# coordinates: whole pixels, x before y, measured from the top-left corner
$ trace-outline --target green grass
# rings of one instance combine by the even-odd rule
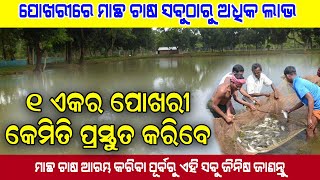
[[[26,66],[21,66],[5,67],[1,67],[0,70],[0,75],[7,75],[22,74],[24,72],[28,71],[32,71],[34,67],[32,65],[28,65]]]

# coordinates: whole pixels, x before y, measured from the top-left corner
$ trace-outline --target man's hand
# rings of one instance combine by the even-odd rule
[[[261,106],[260,102],[255,98],[252,98],[255,100],[253,101],[255,105]]]
[[[310,130],[313,126],[312,119],[308,119],[308,127]]]
[[[233,122],[233,118],[234,120],[233,115],[229,115],[224,118],[228,124],[234,123]]]
[[[303,107],[304,104],[301,102],[298,103],[293,107],[291,109],[287,109],[284,111],[288,112],[288,114],[302,107]]]
[[[279,99],[278,93],[276,92],[274,92],[274,97],[275,99]]]
[[[292,112],[291,109],[287,109],[289,108],[285,109],[285,112],[289,113],[288,114]]]
[[[308,119],[308,123],[307,124],[309,129],[310,129],[314,126],[313,125],[312,119]]]
[[[270,97],[270,95],[271,94],[268,93],[264,94],[266,97]]]
[[[248,106],[251,110],[255,111],[256,109],[256,108],[253,104],[249,104],[249,106]]]

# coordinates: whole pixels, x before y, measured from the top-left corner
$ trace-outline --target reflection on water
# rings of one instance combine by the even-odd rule
[[[0,153],[53,153],[57,154],[70,153],[105,153],[100,146],[97,150],[83,150],[78,132],[80,127],[85,124],[106,124],[110,123],[118,125],[125,123],[133,125],[136,130],[136,136],[129,146],[119,147],[121,153],[142,154],[146,153],[153,154],[165,153],[174,154],[217,154],[221,153],[212,131],[208,146],[202,146],[195,143],[190,146],[181,145],[177,148],[163,145],[151,146],[144,144],[139,136],[142,126],[151,123],[158,125],[166,117],[173,116],[178,122],[178,127],[182,124],[188,123],[194,126],[198,124],[206,124],[213,127],[212,116],[206,108],[206,103],[223,75],[231,71],[233,64],[242,64],[245,68],[245,77],[250,75],[251,65],[256,62],[261,63],[264,73],[270,77],[276,85],[280,84],[284,68],[288,65],[295,65],[300,76],[315,74],[319,63],[320,56],[314,55],[266,55],[262,56],[234,56],[203,58],[166,58],[133,60],[87,65],[83,67],[66,65],[64,68],[50,69],[40,75],[28,74],[0,77],[0,124],[2,133],[9,124],[16,124],[21,125],[27,123],[35,124],[41,117],[47,116],[54,120],[65,115],[71,119],[74,132],[74,137],[68,146],[27,146],[23,145],[9,146],[5,141],[4,137],[0,137]],[[112,94],[117,91],[125,93],[132,91],[141,91],[146,92],[161,91],[165,92],[176,91],[182,93],[186,91],[191,91],[191,112],[182,115],[178,114],[162,113],[131,114],[126,112],[118,114],[110,110],[109,101]],[[91,91],[99,92],[104,99],[104,114],[76,114],[68,112],[60,113],[49,103],[49,98],[54,97],[62,91],[67,93],[78,91],[85,94]],[[296,139],[272,152],[273,153],[320,153],[319,151],[307,151],[309,145],[311,149],[320,148],[311,144],[303,143],[304,134],[300,134]],[[41,113],[33,113],[27,110],[24,102],[28,93],[36,92],[42,94],[44,100]],[[240,110],[242,106],[236,104],[236,109]],[[265,92],[272,89],[265,88]]]
[[[4,106],[8,104],[11,104],[12,101],[17,101],[15,100],[20,99],[25,97],[29,94],[28,93],[25,89],[21,88],[17,88],[11,91],[8,91],[8,95],[4,90],[1,90],[0,95],[0,105],[4,105]]]
[[[160,58],[159,61],[159,68],[163,69],[172,68],[177,68],[178,66],[178,60],[176,59],[172,59]]]

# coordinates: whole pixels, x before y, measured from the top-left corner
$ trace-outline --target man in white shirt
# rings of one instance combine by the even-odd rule
[[[277,99],[279,98],[278,95],[277,91],[273,83],[266,75],[262,73],[262,68],[260,64],[258,63],[256,63],[252,65],[252,72],[253,74],[248,77],[247,80],[247,92],[250,96],[255,97],[262,97],[260,96],[270,97],[271,93],[261,93],[263,86],[271,86],[274,92],[274,98]],[[251,100],[245,97],[244,96],[244,100],[248,102],[252,102]]]

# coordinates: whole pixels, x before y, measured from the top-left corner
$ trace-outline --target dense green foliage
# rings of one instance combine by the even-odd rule
[[[5,60],[13,60],[17,57],[27,59],[30,65],[34,56],[36,60],[36,71],[41,70],[41,61],[44,56],[52,56],[57,55],[65,57],[66,62],[70,63],[74,62],[83,63],[86,56],[87,57],[127,56],[134,56],[138,54],[150,53],[154,54],[158,47],[167,47],[174,46],[178,47],[180,52],[205,51],[247,50],[252,50],[257,49],[267,50],[289,48],[302,48],[307,49],[318,48],[320,45],[320,29],[254,29],[250,28],[246,29],[229,29],[207,28],[203,29],[173,28],[166,29],[162,28],[155,29],[139,28],[128,29],[128,28],[113,29],[109,28],[99,29],[86,29],[82,28],[74,29],[45,29],[0,29],[0,59]]]

